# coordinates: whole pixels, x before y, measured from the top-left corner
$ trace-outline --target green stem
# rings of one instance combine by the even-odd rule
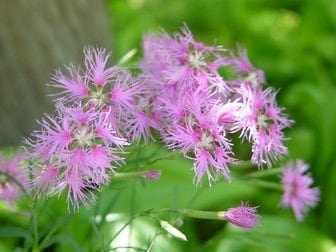
[[[39,245],[38,242],[39,240],[37,220],[36,211],[35,213],[36,208],[36,204],[32,209],[31,216],[31,221],[33,236],[33,251],[36,252],[40,251]]]
[[[154,213],[163,213],[167,212],[176,213],[182,215],[186,217],[199,219],[216,220],[223,220],[225,215],[225,211],[215,212],[211,211],[207,211],[191,209],[169,209],[165,208],[167,209],[161,209],[157,211],[151,212]]]
[[[124,180],[129,179],[138,178],[143,176],[143,172],[129,172],[121,173],[117,172],[113,174],[113,180]]]
[[[243,161],[236,164],[230,165],[229,164],[230,169],[242,169],[242,170],[254,167],[255,166],[257,166],[250,161],[248,159],[247,161]]]
[[[113,180],[124,180],[140,178],[146,178],[146,173],[151,171],[141,171],[139,172],[127,172],[121,173],[117,172],[113,174]]]
[[[218,212],[205,211],[192,209],[182,209],[178,211],[185,216],[191,218],[203,219],[212,220],[223,220],[225,215],[225,213],[224,211]]]

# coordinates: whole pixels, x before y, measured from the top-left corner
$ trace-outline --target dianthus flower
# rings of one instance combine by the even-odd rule
[[[282,178],[281,180],[284,192],[282,196],[281,205],[288,208],[289,207],[293,209],[297,221],[302,221],[304,218],[304,216],[309,209],[317,205],[319,198],[320,192],[317,187],[312,187],[313,181],[311,174],[307,173],[309,167],[302,160],[298,160],[295,162],[290,162],[286,164],[283,168]]]
[[[291,125],[292,121],[285,116],[282,111],[283,109],[277,106],[275,98],[276,93],[271,87],[264,90],[260,88],[252,88],[248,85],[241,84],[243,85],[237,90],[237,94],[241,95],[243,102],[243,108],[241,111],[240,119],[236,124],[236,129],[241,131],[241,136],[245,139],[252,143],[252,154],[251,161],[256,164],[260,165],[265,164],[270,167],[271,163],[287,153],[287,149],[283,143],[285,139],[283,132],[283,130]]]
[[[153,75],[153,79],[157,79],[162,87],[162,92],[166,92],[169,87],[173,86],[183,90],[192,86],[196,89],[200,89],[209,90],[208,85],[224,92],[227,89],[226,84],[218,72],[218,69],[229,64],[221,54],[224,49],[218,46],[207,46],[200,42],[195,41],[188,27],[184,26],[181,33],[176,33],[173,38],[164,32],[159,36],[150,34],[144,37],[143,46],[144,54],[144,58],[140,63],[140,67],[145,73]]]
[[[22,190],[27,191],[29,190],[28,174],[26,168],[25,170],[22,163],[25,157],[21,154],[17,155],[17,156],[6,159],[0,154],[0,199],[5,201],[8,205],[13,206],[14,202],[23,194]]]
[[[79,107],[68,107],[58,104],[57,109],[58,114],[56,117],[48,116],[41,121],[41,130],[37,130],[32,133],[33,138],[26,141],[30,149],[29,154],[33,161],[32,169],[36,176],[34,180],[34,184],[37,189],[37,195],[45,194],[49,195],[58,194],[67,188],[69,205],[73,205],[75,209],[79,207],[79,202],[86,204],[93,196],[88,189],[95,189],[101,185],[106,184],[109,180],[109,175],[114,172],[115,167],[122,159],[119,155],[122,151],[122,147],[128,145],[126,140],[117,136],[116,131],[108,120],[109,112],[98,112],[92,109],[85,111]]]
[[[256,214],[256,208],[258,207],[251,207],[247,204],[242,203],[239,207],[230,208],[225,212],[224,217],[226,220],[236,226],[246,229],[250,229],[255,227],[259,220],[259,215]]]
[[[143,138],[146,140],[150,137],[150,127],[157,127],[158,118],[158,114],[151,110],[152,106],[151,104],[156,96],[155,87],[143,84],[149,80],[142,75],[134,76],[126,69],[118,66],[108,66],[108,60],[111,54],[104,49],[97,49],[90,47],[84,49],[84,68],[76,68],[71,65],[67,67],[69,77],[58,70],[53,77],[51,85],[62,90],[58,95],[63,95],[58,100],[66,104],[79,103],[85,109],[93,109],[96,111],[109,111],[109,120],[118,132],[131,141],[137,141]]]
[[[232,157],[231,142],[225,137],[226,129],[218,124],[218,114],[216,110],[216,106],[209,106],[211,103],[200,102],[203,98],[193,95],[187,97],[181,115],[180,120],[167,126],[166,132],[162,132],[163,139],[168,148],[179,150],[188,158],[194,160],[193,168],[195,173],[195,180],[198,184],[205,173],[210,181],[217,179],[217,173],[223,175],[226,179],[230,180],[228,165],[235,163],[235,159]]]
[[[62,100],[81,102],[84,104],[84,101],[99,107],[103,106],[109,98],[108,94],[110,90],[105,86],[109,83],[119,79],[121,72],[126,71],[118,66],[110,67],[106,65],[110,55],[105,49],[96,49],[89,47],[84,49],[84,62],[85,68],[77,67],[71,64],[65,68],[68,70],[68,75],[64,74],[58,69],[52,78],[51,86],[61,89],[60,95]],[[122,95],[126,95],[123,92]]]

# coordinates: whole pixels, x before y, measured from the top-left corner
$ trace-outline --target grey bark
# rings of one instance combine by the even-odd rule
[[[53,108],[52,97],[47,95],[51,92],[46,85],[49,81],[56,68],[62,68],[66,64],[72,63],[77,64],[82,60],[82,48],[88,45],[111,48],[109,21],[104,0],[0,0],[0,146],[17,145],[37,126],[36,120],[41,118],[45,112],[51,112]]]

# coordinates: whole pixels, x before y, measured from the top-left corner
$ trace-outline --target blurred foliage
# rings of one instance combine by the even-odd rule
[[[209,187],[205,183],[197,188],[192,184],[193,176],[190,162],[179,158],[172,160],[160,160],[151,163],[146,161],[168,154],[157,143],[137,152],[138,159],[124,167],[124,171],[135,167],[144,167],[148,169],[162,169],[161,180],[147,182],[136,180],[115,182],[98,194],[99,202],[88,211],[81,211],[75,215],[63,216],[66,211],[63,197],[50,199],[46,206],[39,202],[36,207],[39,214],[39,227],[41,237],[46,237],[50,232],[49,249],[53,248],[57,251],[100,251],[102,244],[106,244],[116,232],[116,226],[121,227],[130,219],[120,213],[128,215],[163,207],[176,208],[190,208],[219,211],[239,204],[241,200],[248,201],[253,205],[260,205],[258,213],[262,216],[260,225],[256,229],[249,231],[240,230],[223,222],[185,219],[180,229],[189,238],[187,243],[153,231],[161,229],[154,221],[144,216],[131,223],[133,235],[139,234],[139,247],[154,243],[152,251],[301,251],[335,251],[336,229],[336,202],[334,198],[336,194],[336,37],[336,1],[322,0],[287,0],[279,1],[257,0],[126,0],[109,0],[107,5],[110,16],[114,44],[113,53],[115,62],[133,48],[139,49],[134,60],[141,57],[141,40],[144,33],[160,31],[161,28],[170,33],[178,31],[183,23],[187,24],[197,40],[210,44],[219,44],[229,49],[236,48],[237,44],[246,47],[251,60],[256,67],[264,70],[268,84],[279,89],[278,100],[296,124],[286,132],[290,154],[286,159],[302,158],[309,163],[316,185],[320,187],[322,192],[321,202],[317,208],[310,211],[304,223],[297,223],[291,211],[279,208],[280,194],[256,187],[238,179],[231,183],[220,181]],[[15,237],[23,237],[32,235],[24,231],[28,221],[25,216],[15,217],[1,207],[1,220],[0,237],[8,237],[6,241],[0,243],[0,251],[12,251],[23,239],[14,240]],[[180,217],[164,216],[164,219],[178,222]],[[106,217],[104,222],[95,221],[91,216]],[[18,229],[9,229],[12,223],[17,225]],[[110,213],[114,213],[110,220],[106,220]],[[119,236],[131,236],[130,232]]]

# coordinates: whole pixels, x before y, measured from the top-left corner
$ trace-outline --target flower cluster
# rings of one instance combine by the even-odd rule
[[[288,152],[283,143],[284,139],[283,130],[291,125],[292,121],[283,114],[283,109],[277,106],[275,98],[277,92],[270,87],[264,88],[264,75],[262,71],[254,68],[247,57],[246,52],[240,49],[237,56],[221,47],[215,46],[207,46],[202,43],[195,41],[188,28],[184,27],[181,33],[176,33],[173,38],[164,32],[160,35],[147,35],[144,39],[144,57],[139,65],[148,78],[146,84],[156,93],[155,98],[152,102],[154,112],[161,115],[158,129],[164,142],[168,148],[181,151],[185,157],[194,160],[194,169],[197,183],[199,183],[203,175],[207,175],[209,180],[215,180],[218,174],[222,174],[226,179],[230,179],[228,165],[238,162],[233,152],[233,145],[230,134],[240,132],[240,136],[252,144],[251,161],[259,166],[266,165],[271,166],[272,162]],[[231,69],[233,77],[225,79],[219,73],[221,68]]]
[[[86,204],[95,197],[89,189],[96,189],[109,182],[110,175],[114,173],[116,168],[123,160],[123,148],[133,142],[142,139],[148,140],[151,136],[150,129],[156,127],[158,119],[157,115],[151,111],[151,100],[154,93],[145,85],[146,78],[141,75],[133,76],[127,69],[117,66],[107,66],[110,55],[105,49],[97,49],[89,47],[84,49],[84,62],[83,67],[77,67],[70,65],[66,67],[67,75],[59,70],[53,75],[51,85],[61,90],[56,101],[56,115],[46,115],[40,123],[41,129],[33,132],[32,137],[26,140],[30,159],[33,160],[34,186],[37,192],[37,196],[58,194],[67,189],[68,194],[68,203],[77,209],[80,202]]]
[[[112,175],[117,175],[116,169],[124,162],[124,147],[140,141],[147,142],[151,139],[160,140],[168,149],[180,151],[185,158],[192,159],[196,185],[206,176],[210,183],[222,175],[227,181],[231,179],[229,166],[241,162],[235,152],[233,135],[237,136],[251,144],[250,162],[259,166],[271,166],[273,162],[288,152],[284,144],[284,130],[292,124],[276,101],[277,91],[266,85],[263,71],[253,67],[244,50],[240,48],[236,53],[218,46],[209,46],[195,40],[189,29],[185,25],[180,32],[171,36],[164,32],[160,34],[148,34],[143,41],[143,58],[137,63],[141,73],[135,74],[120,66],[108,66],[110,55],[105,49],[88,47],[84,49],[84,63],[80,66],[68,65],[65,73],[59,70],[53,75],[51,85],[59,90],[56,100],[56,107],[54,115],[47,115],[39,122],[40,126],[25,142],[33,179],[33,185],[37,196],[58,194],[67,190],[68,205],[78,209],[80,202],[86,205],[95,197],[91,189],[97,189],[109,182]],[[228,211],[225,217],[228,221],[245,228],[253,227],[258,219],[255,208],[244,205]],[[292,200],[301,197],[301,192],[295,192],[293,197],[293,189],[288,189],[284,197],[284,205],[291,205],[300,220],[307,206],[314,205],[318,196],[314,192],[305,200]],[[284,180],[286,188],[295,186],[291,175],[285,175]],[[159,173],[144,173],[140,176],[150,179],[156,179]],[[224,69],[230,72],[226,78],[220,73]],[[304,183],[308,191],[311,182],[304,179]]]
[[[85,48],[84,53],[85,57],[84,68],[76,67],[72,65],[67,67],[68,72],[67,76],[58,70],[53,77],[51,85],[61,89],[56,105],[56,115],[47,115],[40,123],[41,129],[33,132],[31,138],[25,141],[29,148],[29,155],[33,161],[34,184],[38,196],[59,194],[67,188],[69,205],[73,205],[75,209],[79,207],[79,202],[86,204],[94,197],[90,189],[96,189],[108,182],[111,175],[123,160],[123,147],[129,145],[131,140],[136,140],[149,135],[150,117],[143,116],[143,107],[139,105],[146,92],[143,88],[141,77],[134,78],[127,69],[116,66],[108,68],[107,63],[110,54],[103,49]]]

